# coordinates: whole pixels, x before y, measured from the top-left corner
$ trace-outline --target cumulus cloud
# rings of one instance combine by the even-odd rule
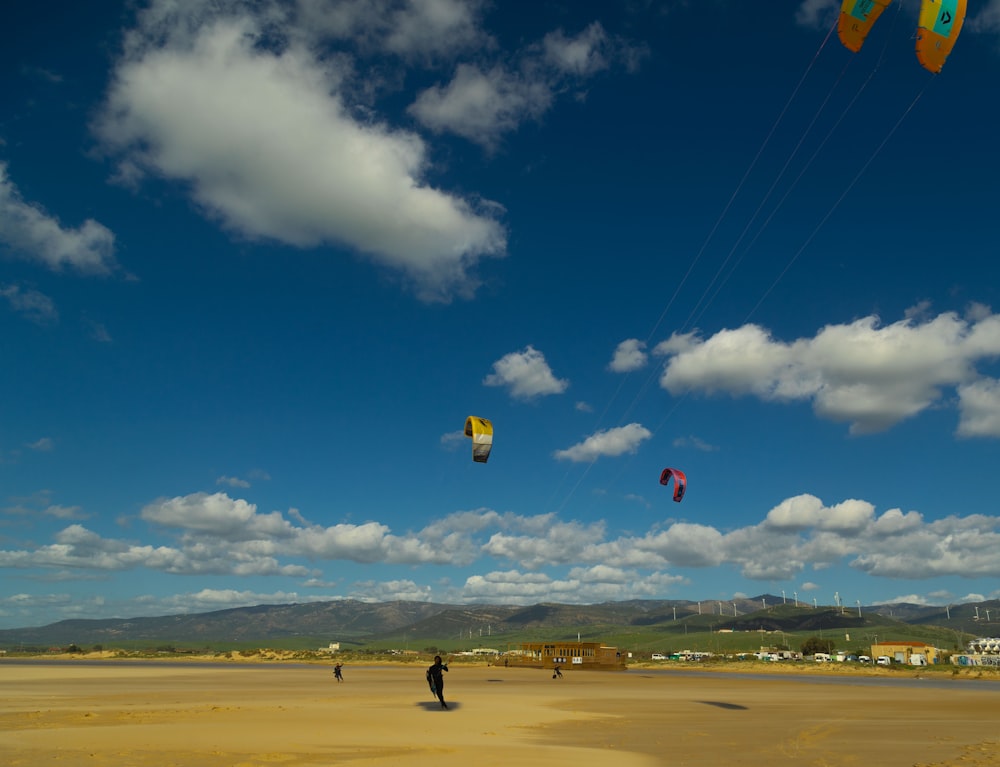
[[[663,573],[646,573],[602,565],[571,568],[565,577],[554,577],[540,573],[515,570],[495,571],[468,577],[457,595],[464,602],[497,601],[509,604],[532,604],[541,601],[555,601],[572,604],[580,604],[647,597],[661,593],[685,582],[684,578]]]
[[[350,69],[338,68],[338,59],[321,58],[283,6],[264,3],[259,6],[217,4],[210,7],[158,2],[143,11],[129,36],[93,130],[105,150],[118,161],[119,178],[134,184],[149,176],[183,182],[203,212],[240,237],[271,240],[299,248],[338,247],[357,252],[407,278],[424,301],[446,301],[456,295],[470,297],[478,284],[472,270],[482,258],[504,255],[507,235],[498,220],[499,206],[439,190],[426,182],[427,149],[421,137],[372,119],[360,119],[345,101],[344,80]]]
[[[78,228],[67,228],[38,204],[26,201],[8,175],[6,163],[0,162],[0,246],[15,257],[40,263],[53,270],[71,269],[83,274],[108,274],[115,268],[114,250],[115,236],[107,227],[92,219],[87,219]]]
[[[608,56],[609,37],[599,22],[594,22],[576,36],[567,36],[563,30],[557,30],[546,35],[541,43],[545,60],[560,71],[580,76],[592,74],[607,68],[609,64]]]
[[[588,602],[661,595],[689,578],[685,571],[719,567],[732,568],[747,578],[763,581],[802,579],[802,592],[820,588],[803,575],[840,563],[876,577],[919,580],[942,576],[1000,578],[1000,517],[977,514],[926,521],[921,513],[893,508],[880,513],[867,501],[849,498],[829,504],[810,494],[787,498],[744,527],[722,530],[707,524],[673,521],[640,534],[612,533],[605,523],[584,524],[551,514],[525,516],[483,508],[455,512],[413,532],[397,533],[379,521],[324,526],[288,521],[280,513],[261,514],[252,503],[222,495],[195,494],[150,503],[141,513],[152,533],[168,531],[174,542],[162,544],[109,537],[78,523],[69,524],[57,532],[50,543],[0,550],[0,567],[45,573],[48,580],[75,579],[140,568],[169,575],[262,576],[298,578],[306,587],[330,586],[324,568],[335,562],[381,563],[390,565],[453,566],[472,568],[463,585],[452,587],[442,580],[399,578],[357,581],[346,592],[355,599],[442,599],[465,601],[535,602],[540,601]],[[205,598],[187,604],[204,605],[217,598],[220,605],[242,604],[243,591],[221,588],[204,591]],[[77,515],[74,508],[45,509],[44,516],[66,519]],[[6,514],[29,514],[17,508],[7,508]]]
[[[494,43],[480,27],[484,2],[480,0],[341,0],[337,2],[321,1],[298,4],[298,27],[302,33],[320,39],[348,40],[367,50],[385,51],[407,59],[450,58],[458,53],[475,48],[489,48]]]
[[[646,344],[638,339],[627,339],[618,344],[607,368],[613,372],[627,373],[643,368],[647,363],[648,357],[645,351]]]
[[[874,315],[846,324],[825,326],[814,337],[785,342],[774,339],[768,331],[754,324],[719,332],[705,340],[696,334],[674,335],[653,351],[668,358],[660,384],[673,394],[695,392],[753,396],[771,402],[811,401],[815,413],[822,418],[850,423],[851,434],[880,432],[943,402],[947,388],[958,391],[961,417],[958,433],[964,436],[1000,436],[1000,411],[994,383],[977,373],[976,364],[1000,356],[1000,316],[979,310],[963,319],[951,311],[922,321],[913,316],[884,327]]]
[[[475,65],[460,64],[449,83],[429,88],[421,92],[409,109],[410,113],[424,125],[435,132],[447,131],[488,147],[494,147],[502,135],[513,130],[526,120],[538,117],[550,108],[554,95],[545,83],[534,81],[521,74],[511,72],[498,65],[485,72]]]
[[[578,462],[589,462],[603,456],[617,456],[626,453],[634,453],[642,442],[652,436],[652,432],[637,423],[632,423],[624,426],[612,428],[594,433],[581,442],[566,449],[555,451],[554,455],[557,459]]]
[[[523,350],[507,354],[492,364],[494,372],[486,376],[483,381],[485,386],[506,387],[512,396],[519,399],[531,399],[542,396],[562,393],[569,387],[569,381],[555,377],[542,352],[529,345]]]
[[[1000,437],[1000,382],[996,379],[981,379],[972,383],[958,387],[959,407],[961,416],[957,432],[960,437]]]
[[[829,508],[824,506],[821,500],[811,495],[800,495],[786,500],[767,513],[766,524],[778,530],[804,530],[812,528],[819,530],[831,530],[848,533],[857,532],[871,524],[874,518],[874,508],[871,503],[855,500],[848,500]]]
[[[493,534],[481,548],[482,552],[495,558],[515,561],[526,567],[534,569],[544,565],[563,564],[576,560],[588,547],[600,542],[604,535],[604,524],[583,525],[577,522],[562,522],[550,515],[546,515],[533,520],[542,523],[540,530],[529,529],[513,534],[501,532]]]
[[[607,33],[599,23],[595,22],[578,33],[569,35],[560,29],[546,34],[540,43],[528,45],[508,62],[486,65],[463,63],[458,64],[450,81],[432,86],[420,92],[408,111],[426,127],[435,132],[451,132],[491,150],[496,147],[503,135],[516,129],[526,121],[539,119],[550,109],[558,96],[619,61],[632,70],[643,55],[643,50]]]

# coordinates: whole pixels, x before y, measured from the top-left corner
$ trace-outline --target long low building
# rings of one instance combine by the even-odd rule
[[[912,641],[888,641],[872,644],[871,653],[873,658],[888,657],[895,663],[918,666],[925,665],[931,665],[941,662],[941,651],[937,648],[922,642]]]
[[[607,646],[599,642],[552,641],[554,642],[525,642],[512,649],[508,649],[499,662],[509,666],[552,669],[557,668],[599,670],[626,670],[625,654],[616,647]]]

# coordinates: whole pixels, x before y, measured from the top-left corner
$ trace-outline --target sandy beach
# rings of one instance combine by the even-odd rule
[[[349,764],[454,767],[471,765],[564,766],[716,765],[850,767],[981,767],[1000,764],[1000,681],[909,675],[891,679],[639,669],[618,673],[568,671],[556,681],[546,671],[453,664],[446,680],[447,711],[432,699],[422,674],[424,666],[344,666],[344,683],[337,683],[329,665],[64,662],[0,663],[0,763],[13,767],[60,765],[104,767],[310,767]]]

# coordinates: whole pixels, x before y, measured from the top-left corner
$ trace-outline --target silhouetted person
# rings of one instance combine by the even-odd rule
[[[432,692],[440,700],[442,708],[447,709],[448,708],[443,695],[444,680],[443,682],[443,672],[448,672],[448,665],[443,663],[440,656],[435,656],[434,660],[434,664],[427,669],[426,676]]]
[[[338,682],[344,682],[342,671],[342,663],[337,663],[334,668],[334,675]]]

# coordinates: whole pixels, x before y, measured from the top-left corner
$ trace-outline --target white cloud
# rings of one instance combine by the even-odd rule
[[[544,354],[529,345],[524,350],[507,354],[493,364],[494,373],[487,375],[482,382],[487,386],[507,387],[512,397],[520,399],[530,399],[541,396],[563,393],[569,386],[568,380],[556,378],[545,359]]]
[[[944,313],[921,322],[912,317],[883,327],[873,315],[845,325],[830,325],[820,330],[816,336],[787,343],[775,340],[766,330],[755,325],[720,331],[705,341],[693,334],[673,337],[657,346],[654,353],[669,356],[660,384],[674,395],[694,391],[755,396],[766,401],[811,401],[817,416],[849,423],[852,434],[885,430],[942,402],[945,387],[956,387],[962,397],[963,419],[958,431],[965,436],[995,436],[993,423],[1000,415],[989,381],[979,381],[975,363],[1000,356],[1000,316],[978,312],[964,320],[954,313]]]
[[[609,36],[598,22],[594,22],[576,35],[568,35],[562,30],[550,31],[540,43],[528,45],[503,64],[459,64],[449,82],[435,85],[421,92],[409,109],[410,113],[432,131],[453,133],[493,150],[504,134],[512,131],[528,120],[538,120],[550,109],[558,96],[575,90],[589,77],[620,62],[632,72],[646,51],[622,40]]]
[[[349,596],[360,601],[378,602],[395,601],[431,601],[432,595],[432,589],[426,585],[419,585],[411,580],[392,580],[387,582],[367,581],[360,581],[353,584],[350,590]]]
[[[216,479],[216,485],[226,485],[235,488],[249,488],[251,485],[249,481],[237,477],[225,476],[221,476]]]
[[[801,25],[814,28],[827,26],[835,18],[840,5],[839,0],[803,0],[796,12],[796,22]]]
[[[983,379],[958,387],[960,418],[957,434],[964,437],[1000,437],[1000,382],[996,379]]]
[[[766,524],[778,530],[803,530],[807,529],[830,530],[846,533],[859,531],[870,525],[874,519],[874,507],[868,501],[848,500],[831,507],[825,507],[819,499],[810,495],[800,495],[786,500],[767,513]]]
[[[672,443],[674,447],[690,447],[703,452],[716,452],[719,448],[696,436],[692,436],[675,438]]]
[[[54,303],[51,298],[33,289],[24,289],[15,285],[2,285],[0,289],[0,296],[7,300],[11,310],[40,325],[54,324],[58,321],[59,315]]]
[[[646,343],[634,338],[625,340],[619,343],[607,368],[614,372],[627,373],[643,368],[647,363],[648,357],[645,351]]]
[[[784,582],[841,562],[875,577],[918,579],[946,576],[1000,578],[1000,517],[983,515],[949,516],[928,523],[919,512],[890,509],[878,515],[870,502],[850,498],[829,505],[809,494],[785,499],[754,523],[724,532],[710,525],[676,521],[638,535],[611,535],[606,523],[584,524],[560,519],[556,514],[525,516],[479,508],[447,515],[419,530],[398,535],[382,522],[322,526],[288,522],[279,513],[260,514],[252,504],[223,495],[194,494],[153,503],[143,509],[142,518],[151,523],[148,533],[169,532],[177,541],[166,545],[111,538],[76,523],[62,528],[48,544],[0,550],[0,567],[41,572],[47,580],[77,579],[139,568],[171,575],[278,576],[297,578],[314,587],[332,583],[323,567],[336,561],[473,568],[462,587],[447,596],[459,600],[587,602],[660,595],[686,577],[667,568],[732,567],[749,579]],[[407,598],[440,600],[441,581],[390,580],[357,582],[349,595],[368,599]],[[212,589],[204,597],[240,604],[242,590]],[[76,507],[51,507],[33,515],[69,519],[80,514]],[[28,515],[34,512],[19,507],[4,509],[6,514]],[[799,588],[804,592],[820,588],[807,579]]]
[[[424,182],[428,151],[419,136],[370,120],[359,120],[343,100],[343,71],[337,69],[336,59],[321,59],[290,30],[280,50],[269,36],[288,28],[269,24],[279,8],[265,4],[256,18],[245,8],[211,17],[204,8],[158,2],[140,15],[140,23],[127,39],[126,53],[117,64],[105,103],[93,126],[106,151],[118,158],[120,178],[134,183],[150,175],[185,183],[201,209],[239,237],[268,239],[303,248],[333,246],[351,249],[406,277],[422,299],[445,301],[456,295],[469,297],[478,285],[472,271],[480,259],[504,255],[506,233],[497,220],[498,205],[457,197]]]
[[[351,41],[363,48],[387,52],[406,58],[440,57],[449,58],[475,47],[488,48],[492,43],[480,27],[480,17],[484,4],[481,0],[336,0],[307,0],[298,3],[296,24],[302,33],[316,37]]]
[[[544,522],[543,530],[527,531],[523,534],[494,533],[481,548],[482,552],[492,557],[516,562],[527,568],[536,569],[544,565],[566,564],[577,560],[588,547],[600,543],[604,535],[604,524],[583,525],[577,522],[562,522],[548,515],[541,518]]]
[[[563,459],[578,462],[588,462],[593,461],[602,456],[617,456],[626,453],[634,453],[642,442],[652,436],[652,432],[637,423],[632,423],[624,426],[612,428],[592,434],[583,441],[566,449],[555,451],[554,456],[558,459]]]
[[[452,80],[444,86],[435,86],[422,91],[409,109],[410,113],[424,125],[435,132],[448,131],[489,148],[494,147],[502,135],[515,129],[527,119],[536,119],[551,107],[553,95],[548,85],[496,66],[485,72],[474,65],[460,63]]]
[[[88,218],[79,228],[67,228],[39,205],[25,201],[20,192],[8,176],[6,163],[0,162],[0,247],[4,247],[16,257],[38,262],[54,270],[70,268],[84,274],[108,274],[115,266],[113,232],[98,222]]]
[[[679,577],[656,572],[641,574],[635,571],[601,565],[572,568],[566,576],[561,578],[533,572],[526,573],[515,570],[490,572],[468,577],[459,594],[460,599],[467,602],[494,601],[510,604],[531,604],[541,601],[556,601],[568,604],[582,604],[645,597],[660,593],[686,581]]]
[[[575,37],[567,37],[562,30],[551,32],[544,37],[542,44],[546,61],[561,71],[579,76],[589,75],[609,67],[608,53],[609,37],[599,22],[594,22]]]
[[[160,500],[144,507],[141,512],[142,519],[161,526],[208,534],[231,540],[247,540],[256,536],[289,537],[294,532],[290,523],[283,519],[280,513],[258,514],[255,505],[240,499],[233,499],[224,493],[197,493],[187,496]]]
[[[1000,0],[989,0],[980,7],[978,13],[970,17],[966,23],[968,30],[973,32],[988,33],[995,33],[1000,32]]]

